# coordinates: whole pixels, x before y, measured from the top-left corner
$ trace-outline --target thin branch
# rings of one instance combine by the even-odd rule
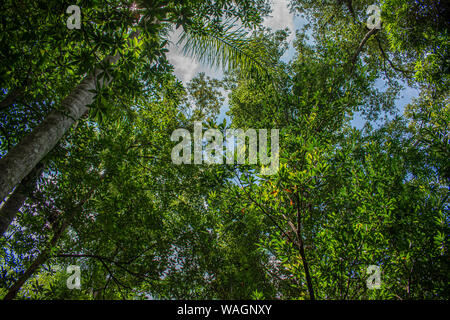
[[[390,60],[385,52],[382,47],[380,39],[379,39],[377,35],[375,38],[377,40],[378,46],[382,54],[384,59],[388,62],[393,69],[397,71],[402,73],[405,77],[410,77],[410,76],[412,72],[408,70],[405,70],[395,66],[391,60]]]
[[[353,72],[357,59],[359,55],[364,47],[364,46],[371,36],[375,34],[380,30],[376,28],[372,28],[374,29],[369,30],[364,37],[360,43],[351,61],[352,66],[351,67],[351,73]]]
[[[110,258],[92,254],[59,254],[55,256],[61,258],[93,258],[103,262],[107,262],[111,263],[115,265],[119,268],[125,271],[131,275],[139,278],[144,280],[151,279],[149,276],[141,274],[135,272],[130,270],[122,265],[122,263],[116,261]]]
[[[249,199],[254,203],[256,204],[263,214],[265,214],[275,225],[282,233],[291,243],[295,243],[293,240],[276,221],[272,215],[266,211],[264,207],[261,206],[258,202],[254,200],[246,190],[241,181],[238,175],[237,176],[242,188],[246,194]]]

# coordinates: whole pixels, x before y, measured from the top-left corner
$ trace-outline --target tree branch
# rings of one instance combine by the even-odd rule
[[[372,28],[374,29],[369,30],[364,37],[360,43],[351,61],[352,65],[350,71],[351,69],[351,73],[353,72],[357,59],[363,48],[366,43],[371,36],[375,34],[380,30],[376,28]]]

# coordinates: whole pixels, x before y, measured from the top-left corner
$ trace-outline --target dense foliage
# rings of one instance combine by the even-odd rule
[[[368,30],[366,9],[374,3],[364,0],[334,1],[290,0],[290,8],[309,22],[296,32],[295,55],[288,63],[282,58],[288,47],[288,31],[273,31],[260,25],[271,9],[268,0],[227,0],[59,1],[5,1],[0,4],[0,120],[0,160],[13,151],[54,111],[64,113],[61,103],[89,73],[100,71],[113,81],[108,86],[97,83],[94,101],[57,144],[14,189],[0,207],[0,296],[10,299],[449,299],[449,242],[450,231],[449,208],[450,172],[449,129],[449,9],[443,1],[380,0],[382,29]],[[231,128],[280,129],[280,167],[276,175],[261,175],[258,164],[225,165],[174,165],[171,159],[173,131],[182,127],[193,133],[194,121],[202,121],[204,129],[214,128],[224,133]],[[212,79],[201,73],[185,85],[177,79],[166,56],[170,35],[176,27],[184,33],[185,52],[227,71],[223,80]],[[68,30],[66,8],[73,3],[82,7],[82,29]],[[81,288],[71,290],[66,285],[68,265],[81,267]],[[371,289],[367,287],[368,266],[381,267],[381,288]],[[404,87],[419,89],[421,95],[406,106],[397,103]],[[218,122],[224,103],[228,101],[228,121]],[[361,130],[351,125],[356,115],[367,121]],[[120,54],[116,64],[105,63],[105,56]],[[222,96],[224,90],[230,94],[227,100]]]

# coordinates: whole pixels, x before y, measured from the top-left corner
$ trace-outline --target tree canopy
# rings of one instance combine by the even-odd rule
[[[380,0],[380,29],[367,27],[369,0],[328,1],[290,0],[290,10],[307,21],[295,34],[294,55],[288,62],[283,57],[289,47],[289,30],[273,30],[262,25],[270,10],[270,0],[184,0],[4,1],[0,5],[0,195],[0,295],[6,299],[329,299],[449,299],[449,194],[450,172],[449,129],[449,6],[442,1]],[[172,133],[179,128],[192,132],[200,121],[204,131],[212,129],[225,135],[233,129],[279,129],[279,168],[273,176],[260,173],[261,163],[217,164],[174,164]],[[180,30],[184,52],[208,65],[224,69],[224,79],[214,79],[201,72],[186,84],[177,78],[167,56],[173,30]],[[66,8],[77,4],[81,11],[81,29],[68,29]],[[80,267],[81,285],[75,289],[68,287],[68,266]],[[418,89],[419,96],[403,106],[399,97],[404,88]],[[371,267],[380,268],[378,288],[370,286]],[[356,116],[366,122],[361,129],[352,124]],[[222,122],[220,114],[225,108],[228,114]]]

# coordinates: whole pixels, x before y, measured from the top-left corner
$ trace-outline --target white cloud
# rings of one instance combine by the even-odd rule
[[[183,83],[188,83],[198,72],[204,72],[211,77],[220,78],[224,75],[220,70],[212,69],[202,65],[194,59],[184,55],[179,47],[176,46],[180,32],[178,31],[174,31],[171,37],[173,44],[168,47],[169,51],[167,58],[174,67],[174,72]],[[263,23],[264,26],[272,28],[274,30],[279,30],[287,27],[291,32],[288,42],[294,39],[295,33],[294,15],[289,12],[288,4],[290,0],[274,0],[272,3],[273,10],[271,16],[266,18]]]
[[[295,34],[294,19],[294,15],[290,13],[288,6],[290,0],[274,0],[272,3],[272,10],[271,16],[264,19],[263,25],[271,28],[275,31],[276,30],[284,29],[287,27],[291,32],[291,34],[287,41],[290,41],[294,38]]]
[[[189,57],[184,55],[176,48],[170,48],[170,50],[167,57],[170,62],[174,67],[174,72],[179,79],[185,83],[189,82],[198,72],[200,66],[198,62],[194,60]]]
[[[168,47],[169,51],[167,57],[169,61],[174,67],[174,72],[179,79],[185,83],[189,82],[198,72],[200,65],[197,61],[183,54],[180,47],[176,45],[178,41],[180,33],[180,30],[175,30],[170,37],[172,42],[172,44]]]

